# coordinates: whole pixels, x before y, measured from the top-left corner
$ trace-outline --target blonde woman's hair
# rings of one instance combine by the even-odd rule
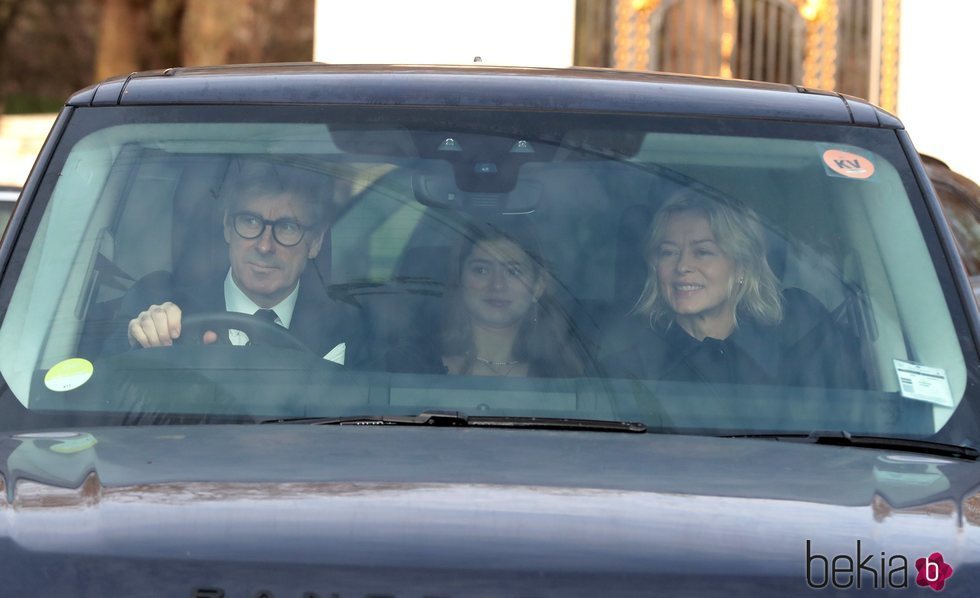
[[[666,226],[670,216],[680,212],[698,212],[705,215],[720,250],[733,261],[737,275],[743,279],[742,284],[737,283],[734,274],[730,284],[734,316],[737,325],[739,315],[751,317],[764,324],[774,324],[782,321],[783,313],[781,285],[768,264],[762,224],[755,212],[746,206],[723,197],[712,197],[692,189],[684,189],[669,198],[658,211],[653,220],[644,249],[648,268],[647,279],[642,293],[632,311],[647,315],[651,323],[674,315],[659,286],[657,271],[657,254],[666,233]]]

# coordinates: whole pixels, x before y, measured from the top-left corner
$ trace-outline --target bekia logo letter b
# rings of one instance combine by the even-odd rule
[[[915,564],[917,571],[916,583],[920,586],[928,586],[934,590],[939,591],[943,589],[946,581],[953,575],[953,569],[949,564],[945,563],[941,553],[935,552],[928,557],[923,557],[916,560]]]

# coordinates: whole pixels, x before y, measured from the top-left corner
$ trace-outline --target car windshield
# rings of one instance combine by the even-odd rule
[[[728,435],[832,431],[977,444],[970,418],[967,364],[977,361],[954,277],[896,130],[847,126],[731,119],[479,109],[266,106],[77,108],[35,194],[0,288],[5,314],[0,331],[0,373],[5,384],[0,411],[4,428],[134,424],[249,422],[364,416],[408,416],[437,410],[479,416],[642,422],[650,432]]]

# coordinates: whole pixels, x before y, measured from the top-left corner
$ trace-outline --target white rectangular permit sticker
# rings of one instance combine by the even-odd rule
[[[899,382],[901,395],[906,398],[924,401],[948,407],[953,407],[953,401],[946,373],[942,368],[929,367],[896,359],[894,365]]]

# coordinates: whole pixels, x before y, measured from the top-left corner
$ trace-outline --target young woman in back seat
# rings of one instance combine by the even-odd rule
[[[859,387],[854,351],[819,300],[799,289],[783,289],[768,264],[762,226],[757,215],[748,207],[727,199],[707,196],[688,188],[667,200],[654,217],[645,249],[648,272],[645,287],[633,311],[645,319],[644,325],[625,325],[616,351],[602,358],[609,373],[626,377],[715,383],[764,384],[817,387]]]
[[[551,293],[551,277],[541,258],[537,236],[529,225],[509,225],[505,228],[485,223],[468,227],[451,256],[449,290],[446,296],[447,304],[439,338],[410,343],[390,350],[387,356],[388,371],[464,375],[516,377],[577,377],[584,371],[585,353],[570,323]]]

